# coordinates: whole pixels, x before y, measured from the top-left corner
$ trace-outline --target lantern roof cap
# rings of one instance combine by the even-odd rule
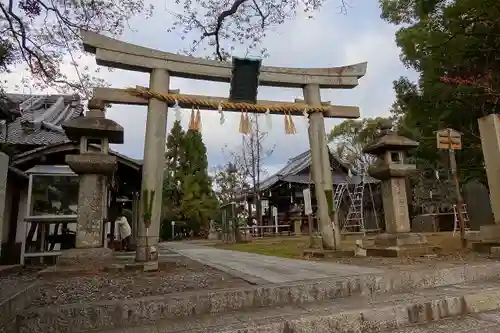
[[[399,151],[405,151],[410,150],[419,146],[419,143],[404,136],[399,135],[395,133],[388,133],[383,135],[372,143],[367,145],[363,150],[364,153],[375,155],[380,155],[390,150]]]

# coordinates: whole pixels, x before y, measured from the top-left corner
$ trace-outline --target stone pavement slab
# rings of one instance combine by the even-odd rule
[[[384,271],[380,269],[333,263],[323,263],[303,260],[289,259],[263,255],[236,251],[212,248],[191,243],[179,242],[168,242],[159,244],[159,248],[166,248],[187,257],[230,274],[235,275],[248,281],[255,284],[278,283],[334,277],[344,277],[371,274],[383,273]]]

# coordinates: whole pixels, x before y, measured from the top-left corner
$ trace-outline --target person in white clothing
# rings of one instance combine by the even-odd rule
[[[120,212],[117,218],[116,223],[118,225],[120,238],[122,242],[122,246],[124,250],[128,250],[130,244],[131,228],[126,217],[123,214],[122,209],[120,209]]]

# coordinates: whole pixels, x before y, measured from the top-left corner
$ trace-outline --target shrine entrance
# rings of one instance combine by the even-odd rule
[[[340,89],[348,89],[356,87],[359,79],[365,75],[367,63],[331,68],[289,68],[260,66],[260,61],[245,59],[233,59],[233,63],[208,60],[159,51],[127,43],[87,31],[81,31],[85,50],[95,54],[97,64],[116,68],[150,73],[150,87],[137,87],[128,89],[94,88],[93,99],[106,103],[115,104],[148,105],[145,140],[141,195],[141,216],[138,228],[136,261],[150,260],[147,248],[158,243],[160,223],[164,160],[163,160],[166,135],[167,109],[173,106],[175,110],[196,108],[218,111],[223,118],[223,112],[241,112],[240,131],[244,133],[248,130],[248,113],[264,114],[269,117],[274,114],[286,117],[285,128],[287,134],[294,134],[296,130],[291,116],[303,116],[309,119],[308,132],[312,158],[312,173],[315,186],[315,194],[318,205],[317,217],[324,247],[328,249],[335,249],[335,241],[341,239],[338,225],[333,229],[330,217],[335,208],[333,201],[333,185],[325,129],[324,118],[360,118],[359,108],[354,106],[337,106],[321,101],[320,92],[321,88]],[[181,94],[180,90],[169,90],[170,76],[231,83],[230,98]],[[257,85],[278,87],[299,88],[303,90],[304,99],[293,102],[261,101],[256,99]],[[194,129],[199,128],[199,112],[191,115],[190,127]]]

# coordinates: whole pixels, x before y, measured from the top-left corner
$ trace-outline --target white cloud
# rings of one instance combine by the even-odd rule
[[[376,0],[366,1],[357,0],[347,15],[339,15],[336,1],[329,2],[314,19],[308,19],[302,15],[280,27],[264,41],[264,46],[268,48],[270,57],[264,60],[265,65],[274,65],[296,67],[322,67],[347,65],[359,62],[368,61],[367,75],[360,80],[360,85],[352,90],[328,90],[322,91],[323,100],[328,100],[335,104],[361,106],[362,116],[369,117],[387,115],[394,98],[392,81],[403,75],[414,75],[405,70],[398,57],[399,51],[394,41],[395,29],[379,19],[379,11]],[[239,123],[239,114],[226,112],[226,124],[221,127],[216,111],[202,111],[202,132],[209,156],[209,163],[213,165],[222,163],[224,156],[221,151],[224,146],[235,147],[241,142],[241,135],[238,131]],[[165,16],[159,13],[150,20],[138,18],[131,24],[135,30],[126,32],[122,40],[146,46],[174,52],[186,46],[187,41],[181,41],[178,35],[165,33]],[[134,158],[142,158],[146,115],[146,107],[116,105],[107,111],[107,116],[122,124],[125,129],[125,144],[114,148]],[[272,129],[267,140],[268,145],[276,145],[275,152],[268,160],[270,170],[276,171],[287,159],[308,149],[308,138],[303,119],[294,117],[298,135],[284,135],[283,117],[274,116]],[[229,85],[227,84],[172,78],[170,85],[172,89],[179,89],[185,93],[226,97],[229,93]],[[139,85],[148,86],[148,74],[116,70],[111,73],[103,69],[99,75],[104,78],[114,87],[121,88]],[[284,89],[261,87],[259,91],[259,99],[292,101],[296,97],[302,97],[301,89]],[[8,77],[9,86],[15,91],[15,84],[20,82],[20,74],[13,74]],[[327,131],[341,120],[326,120]],[[168,130],[175,119],[174,112],[170,111],[168,117]],[[187,126],[189,109],[183,112],[183,125]],[[90,57],[83,60],[95,69],[95,61]],[[75,72],[68,64],[67,72]]]

